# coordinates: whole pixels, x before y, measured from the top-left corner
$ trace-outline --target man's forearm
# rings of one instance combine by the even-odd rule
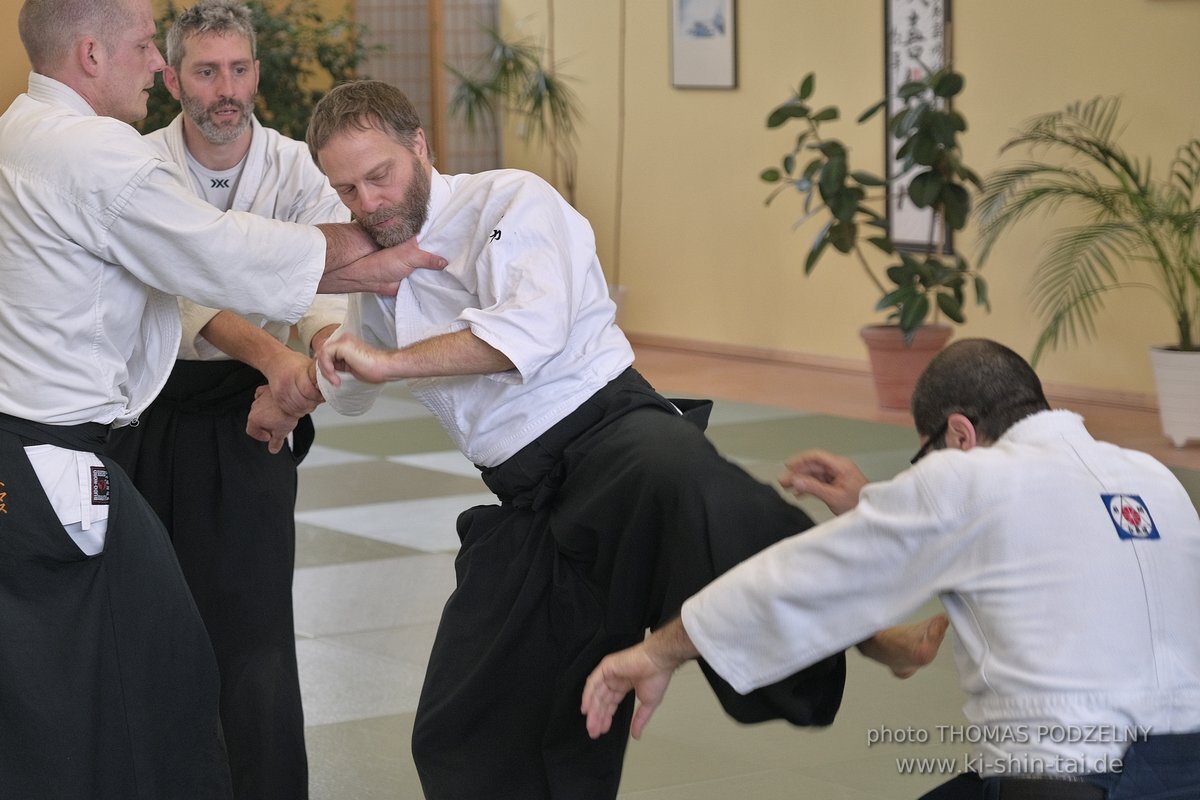
[[[327,272],[347,265],[379,249],[377,245],[359,224],[353,222],[349,223],[323,223],[316,226],[326,237],[326,253],[325,268]]]
[[[393,364],[398,373],[391,380],[414,378],[497,373],[515,369],[513,362],[500,351],[484,342],[469,330],[465,329],[418,342],[394,352]]]
[[[228,356],[251,366],[263,373],[268,375],[271,358],[278,353],[279,349],[286,347],[272,335],[230,311],[221,311],[210,320],[199,332],[201,336]]]

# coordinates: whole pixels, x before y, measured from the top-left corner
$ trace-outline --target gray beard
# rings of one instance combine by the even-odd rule
[[[391,247],[402,243],[416,236],[427,219],[431,184],[429,174],[414,156],[415,168],[413,180],[400,203],[374,212],[359,219],[361,225],[381,247]],[[398,222],[384,227],[379,227],[381,223],[394,219]]]
[[[252,117],[246,105],[233,101],[218,103],[206,108],[189,96],[181,94],[181,104],[185,113],[197,127],[204,138],[212,145],[225,145],[237,140],[250,126]],[[235,106],[240,112],[237,122],[230,124],[215,123],[210,115],[217,110]]]

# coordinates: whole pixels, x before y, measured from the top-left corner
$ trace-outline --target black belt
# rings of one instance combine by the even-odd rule
[[[1042,778],[1003,778],[991,780],[989,789],[995,790],[994,795],[990,790],[987,796],[1000,800],[1105,800],[1107,793],[1105,789],[1083,781]]]
[[[0,413],[0,429],[15,434],[24,446],[47,444],[84,452],[100,452],[107,442],[110,430],[110,426],[99,423],[86,423],[75,425],[53,425],[37,422]]]

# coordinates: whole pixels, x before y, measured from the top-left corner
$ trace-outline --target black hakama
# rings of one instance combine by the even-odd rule
[[[0,796],[30,800],[203,800],[231,798],[230,779],[217,716],[218,676],[211,646],[161,523],[117,464],[102,458],[108,472],[95,482],[100,493],[107,478],[110,513],[103,553],[87,557],[63,529],[22,447],[43,442],[83,451],[98,451],[108,427],[95,424],[57,430],[8,417],[0,423]]]
[[[295,644],[292,591],[295,551],[296,466],[312,441],[312,421],[306,416],[294,432],[292,448],[273,454],[246,433],[247,416],[257,387],[267,382],[261,373],[239,361],[177,361],[166,386],[136,426],[115,430],[107,452],[124,467],[165,524],[184,574],[211,638],[221,677],[220,710],[236,798],[301,800],[309,795],[303,716]]]
[[[414,755],[427,800],[474,798],[590,800],[616,797],[633,705],[632,696],[620,708],[608,735],[589,740],[579,708],[586,677],[604,655],[641,641],[646,631],[676,617],[684,600],[727,569],[778,540],[811,527],[812,519],[778,493],[720,455],[703,433],[710,404],[694,404],[683,417],[631,368],[499,468],[483,469],[484,479],[503,504],[470,508],[457,520],[462,546],[456,562],[457,587],[444,609],[419,703],[413,737]],[[728,714],[745,723],[781,717],[799,725],[828,725],[839,706],[846,669],[841,653],[782,682],[741,697],[702,662],[705,674]]]

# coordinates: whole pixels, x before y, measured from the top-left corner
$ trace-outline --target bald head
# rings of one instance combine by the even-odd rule
[[[18,17],[18,32],[31,64],[35,72],[53,77],[70,57],[73,47],[82,37],[93,37],[110,49],[115,48],[121,32],[129,28],[136,20],[134,4],[139,0],[25,0]]]
[[[911,410],[918,436],[931,437],[952,413],[962,414],[972,421],[979,435],[988,441],[996,441],[1012,425],[1030,414],[1049,409],[1040,381],[1030,365],[1014,351],[994,341],[976,338],[960,340],[949,345],[933,359],[916,384],[911,403]]]

